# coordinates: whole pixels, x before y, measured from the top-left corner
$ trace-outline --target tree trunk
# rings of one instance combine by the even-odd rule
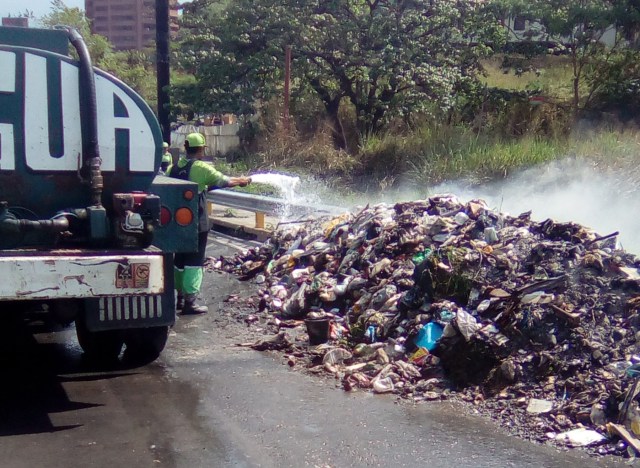
[[[378,133],[380,129],[379,123],[380,117],[376,115],[371,105],[367,104],[368,105],[360,105],[360,107],[356,106],[356,112],[358,116],[367,116],[364,118],[358,118],[357,123],[357,127],[361,138]]]
[[[347,150],[347,143],[343,125],[339,116],[340,98],[335,98],[329,102],[325,102],[325,108],[331,124],[331,133],[334,147],[338,149]]]
[[[579,111],[579,102],[580,98],[579,85],[579,77],[574,77],[573,82],[573,111],[574,119],[577,119]]]
[[[324,106],[331,125],[332,140],[335,148],[340,149],[347,150],[347,142],[342,123],[339,117],[339,111],[342,95],[332,96],[329,90],[321,84],[320,80],[316,77],[309,79],[309,82],[320,98]]]
[[[577,121],[579,112],[580,94],[580,75],[581,69],[578,63],[578,50],[574,45],[572,52],[573,79],[573,117],[574,121]]]

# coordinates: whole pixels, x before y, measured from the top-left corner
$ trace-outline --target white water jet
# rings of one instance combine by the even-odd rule
[[[278,173],[257,173],[250,176],[253,183],[260,183],[270,185],[276,187],[280,192],[282,198],[285,202],[281,216],[285,220],[290,214],[290,205],[303,200],[296,194],[296,190],[300,184],[300,178],[296,176],[291,176]]]

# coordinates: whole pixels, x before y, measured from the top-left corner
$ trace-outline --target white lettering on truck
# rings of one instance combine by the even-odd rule
[[[25,53],[24,82],[24,138],[18,139],[12,124],[0,124],[0,170],[15,170],[15,147],[19,140],[24,141],[25,162],[32,171],[77,171],[82,150],[79,93],[79,68],[74,64],[59,60],[61,81],[60,100],[62,108],[62,154],[52,155],[50,149],[49,120],[48,74],[46,58],[35,54]],[[116,132],[124,129],[128,134],[128,170],[132,172],[154,172],[155,144],[152,130],[143,112],[133,99],[115,82],[95,74],[99,149],[102,162],[101,169],[108,172],[116,170]],[[0,51],[0,93],[16,93],[16,53]],[[116,112],[116,101],[121,108],[120,112]]]
[[[0,123],[0,170],[15,170],[14,125],[6,123]],[[3,51],[0,51],[0,93],[15,93],[16,67],[16,58],[15,53]]]
[[[129,95],[114,83],[103,77],[96,75],[96,88],[98,123],[98,138],[101,157],[103,161],[102,169],[106,171],[115,171],[115,153],[116,149],[115,140],[116,130],[129,130],[129,170],[133,172],[154,172],[155,145],[152,131],[142,111]],[[127,117],[116,117],[115,103],[116,97],[123,104],[127,114]]]
[[[78,169],[80,156],[82,151],[81,128],[79,114],[80,110],[78,87],[78,68],[60,61],[62,86],[61,93],[63,140],[64,154],[60,157],[52,157],[49,148],[50,137],[49,132],[49,126],[47,72],[47,62],[45,58],[31,54],[25,54],[25,91],[24,100],[25,156],[27,166],[35,171],[74,171]]]

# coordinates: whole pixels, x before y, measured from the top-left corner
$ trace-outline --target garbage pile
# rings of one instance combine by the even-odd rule
[[[261,343],[261,349],[284,349],[293,365],[303,361],[312,371],[333,374],[346,390],[369,389],[377,393],[391,393],[415,400],[462,399],[512,427],[516,432],[538,440],[554,440],[570,446],[593,446],[594,452],[634,455],[640,448],[640,411],[635,400],[637,371],[634,366],[640,359],[640,260],[616,247],[615,235],[601,236],[580,224],[530,220],[530,212],[514,217],[493,211],[481,199],[463,203],[454,196],[446,195],[417,201],[367,207],[355,213],[303,223],[275,233],[269,241],[232,259],[221,259],[217,266],[259,284],[259,313],[272,317],[277,346]]]

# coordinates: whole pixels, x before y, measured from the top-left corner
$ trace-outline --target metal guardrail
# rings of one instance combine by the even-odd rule
[[[261,229],[265,229],[265,215],[278,216],[285,212],[292,216],[300,216],[312,214],[338,214],[344,212],[344,208],[328,205],[293,203],[281,198],[276,198],[250,194],[229,190],[220,189],[208,192],[207,197],[209,205],[209,212],[211,212],[211,205],[219,205],[242,210],[254,212],[256,217],[256,228]]]

